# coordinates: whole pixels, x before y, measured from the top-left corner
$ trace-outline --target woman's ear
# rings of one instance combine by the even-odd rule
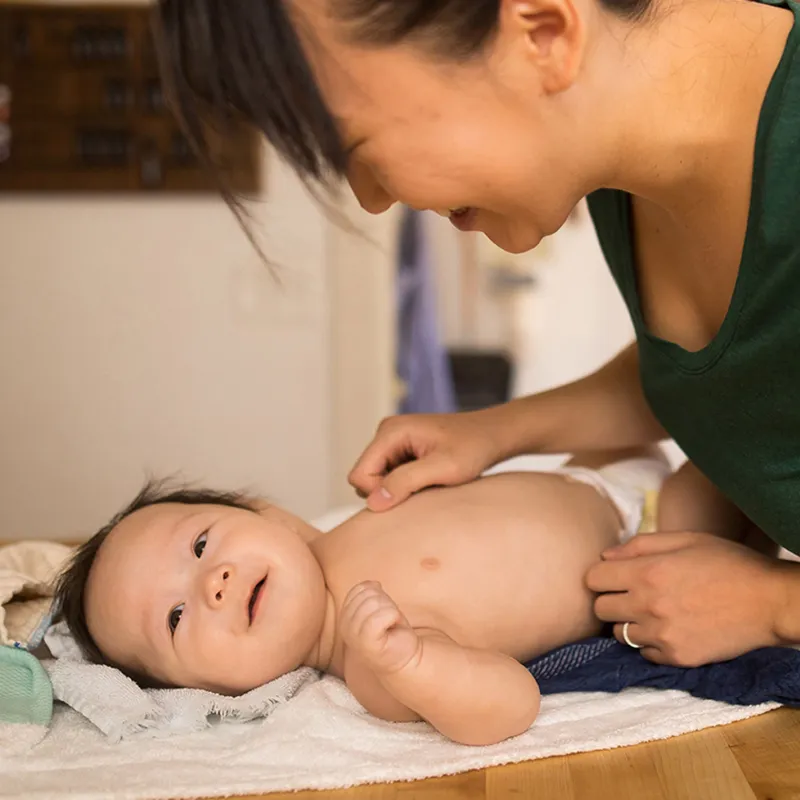
[[[586,43],[586,28],[581,9],[577,5],[578,0],[502,0],[499,22],[499,37],[506,47],[511,46],[518,57],[525,59],[536,70],[541,88],[545,94],[554,94],[565,91],[574,83],[583,60]]]

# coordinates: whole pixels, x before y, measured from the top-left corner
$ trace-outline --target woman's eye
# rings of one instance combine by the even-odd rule
[[[183,609],[183,605],[179,605],[173,609],[170,613],[168,621],[168,625],[171,632],[173,635],[180,621],[182,615]]]
[[[193,551],[196,557],[200,558],[203,552],[206,545],[208,536],[207,532],[200,535],[194,543],[193,547]]]

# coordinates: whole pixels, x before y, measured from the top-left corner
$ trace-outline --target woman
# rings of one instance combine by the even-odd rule
[[[202,148],[204,124],[234,111],[253,121],[305,178],[317,183],[345,176],[364,208],[378,214],[397,202],[446,212],[459,229],[481,231],[509,252],[526,251],[560,227],[585,195],[607,260],[635,322],[637,341],[596,374],[562,388],[487,411],[453,416],[396,418],[384,423],[352,472],[351,481],[378,511],[429,485],[466,482],[494,463],[519,453],[548,453],[629,447],[671,436],[754,526],[788,549],[800,550],[800,227],[795,213],[800,179],[800,56],[797,52],[799,7],[737,0],[237,0],[161,0],[165,64],[181,115]],[[615,633],[654,661],[691,665],[725,659],[764,645],[800,642],[800,566],[772,559],[702,532],[661,532],[611,551],[588,575],[600,618],[616,624]]]

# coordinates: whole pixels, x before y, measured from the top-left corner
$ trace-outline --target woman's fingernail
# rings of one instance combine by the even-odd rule
[[[369,495],[367,499],[367,507],[373,510],[385,507],[386,503],[392,500],[391,494],[385,488],[380,488]]]

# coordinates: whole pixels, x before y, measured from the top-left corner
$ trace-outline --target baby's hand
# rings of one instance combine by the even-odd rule
[[[394,603],[377,582],[363,582],[351,589],[343,605],[340,615],[340,631],[346,646],[353,649],[372,669],[389,673],[398,671],[406,667],[419,652],[420,638]]]

